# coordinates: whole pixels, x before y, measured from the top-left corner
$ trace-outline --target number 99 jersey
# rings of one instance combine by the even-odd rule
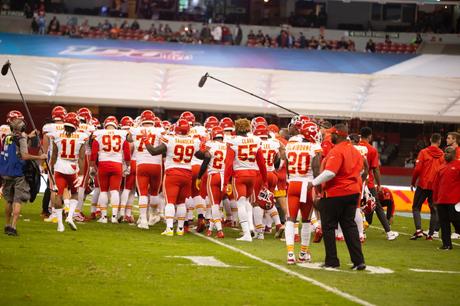
[[[123,161],[126,138],[128,131],[124,130],[112,130],[104,129],[102,130],[96,130],[93,134],[93,149],[98,148],[93,152],[93,156],[97,151],[98,155],[97,158],[100,163],[106,161],[122,163]],[[94,155],[91,160],[96,160]]]
[[[304,139],[297,136],[295,136],[290,139],[285,148],[286,152],[287,163],[288,173],[288,182],[294,181],[305,180],[313,180],[312,161],[314,157],[317,153],[321,152],[321,145],[317,143],[306,142],[300,141]]]
[[[256,159],[257,153],[261,145],[261,139],[256,136],[235,136],[226,140],[230,147],[235,153],[235,157],[233,163],[233,170],[259,170]]]
[[[64,174],[75,174],[78,170],[78,166],[77,162],[79,158],[79,153],[81,148],[87,140],[87,135],[83,133],[76,132],[68,135],[64,132],[53,132],[55,133],[48,134],[53,140],[56,145],[57,149],[57,159],[54,168],[55,171]]]
[[[167,148],[165,163],[165,170],[176,168],[191,170],[192,168],[191,162],[195,153],[200,150],[200,146],[201,142],[200,139],[189,136],[177,135],[163,135],[160,140]]]

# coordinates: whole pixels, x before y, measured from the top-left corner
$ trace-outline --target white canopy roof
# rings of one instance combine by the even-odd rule
[[[289,114],[283,110],[210,79],[202,89],[197,86],[200,77],[207,71],[213,76],[245,89],[297,112],[318,116],[345,117],[358,117],[365,119],[400,121],[423,121],[460,122],[460,57],[440,56],[420,62],[424,55],[372,75],[306,72],[270,70],[218,68],[178,65],[108,61],[101,61],[0,55],[0,63],[10,59],[17,79],[27,100],[87,105],[91,104],[130,107],[156,107],[223,112],[268,113],[283,116]],[[0,80],[0,100],[19,100],[19,95],[10,74]]]

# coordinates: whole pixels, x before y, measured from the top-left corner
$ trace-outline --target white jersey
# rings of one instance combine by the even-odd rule
[[[148,141],[151,145],[155,147],[160,144],[160,138],[163,133],[165,129],[159,128],[153,127],[141,127],[131,128],[130,131],[133,140],[134,148],[132,159],[136,161],[137,165],[142,164],[162,164],[162,155],[157,155],[153,156],[147,151],[145,143],[143,140],[144,134],[146,134]]]
[[[225,161],[227,154],[227,144],[223,142],[209,140],[206,143],[206,150],[210,153],[211,157],[208,167],[208,174],[218,173],[223,174],[225,169]]]
[[[96,129],[93,125],[85,123],[80,123],[78,128],[78,132],[81,132],[87,134],[88,137],[93,133],[97,130]]]
[[[261,140],[261,150],[263,154],[266,164],[267,172],[271,172],[276,170],[275,169],[274,164],[276,155],[279,153],[280,143],[278,140],[269,138],[265,140]]]
[[[206,128],[203,126],[195,126],[190,129],[190,136],[191,136],[198,139],[203,142],[208,139],[208,134]],[[202,161],[194,156],[192,159],[192,166],[197,165],[201,165]]]
[[[44,136],[49,138],[48,154],[48,158],[51,158],[53,147],[54,138],[53,140],[54,135],[60,133],[64,131],[64,125],[61,123],[48,123],[44,125],[42,129],[42,133]]]
[[[366,158],[367,158],[368,150],[366,146],[358,145],[354,145],[355,148],[360,152],[361,156],[365,157]]]
[[[256,159],[257,152],[261,145],[261,138],[254,136],[236,136],[233,138],[229,138],[228,141],[229,146],[235,153],[235,157],[233,163],[233,170],[259,170]]]
[[[313,176],[312,163],[313,159],[317,153],[321,152],[321,145],[317,143],[304,142],[302,137],[295,136],[290,138],[285,148],[286,150],[286,155],[288,162],[288,182],[293,181],[313,180]]]
[[[0,126],[0,139],[2,139],[7,135],[11,134],[11,130],[9,125],[5,125],[5,124]]]
[[[176,168],[191,170],[192,166],[191,162],[194,155],[200,148],[200,140],[196,138],[186,135],[163,135],[160,140],[166,145],[167,151],[165,161],[165,170]]]
[[[124,130],[108,129],[104,129],[102,130],[98,130],[93,133],[93,141],[97,141],[99,146],[98,157],[99,162],[108,161],[122,163],[124,159],[123,156],[123,147],[128,131]]]
[[[69,135],[62,131],[60,132],[55,132],[47,135],[52,136],[53,142],[57,148],[57,158],[56,162],[54,166],[54,170],[63,174],[74,174],[78,172],[78,165],[79,153],[81,148],[87,140],[87,135],[83,133],[75,132]]]

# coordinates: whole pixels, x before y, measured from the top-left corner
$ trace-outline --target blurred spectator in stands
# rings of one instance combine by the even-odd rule
[[[312,36],[309,42],[309,49],[313,49],[314,50],[318,49],[318,40],[313,36]]]
[[[81,25],[79,27],[79,32],[82,33],[88,33],[90,31],[90,27],[89,24],[88,19],[85,19]]]
[[[319,41],[318,50],[325,50],[330,49],[330,48],[327,42],[324,38],[325,37],[321,36]]]
[[[420,33],[417,33],[416,36],[416,38],[411,42],[418,45],[422,43],[423,41],[423,40]]]
[[[112,29],[112,25],[110,23],[106,18],[104,22],[102,25],[102,31],[106,31],[107,32],[111,30]]]
[[[120,17],[123,17],[124,18],[128,17],[128,9],[129,3],[128,5],[128,0],[122,0],[121,3],[122,1],[120,8]]]
[[[157,31],[158,35],[163,35],[164,33],[164,27],[162,23],[160,23]]]
[[[385,39],[384,43],[387,44],[392,44],[392,42],[388,34],[386,36],[385,34]]]
[[[33,16],[33,12],[32,8],[27,1],[26,3],[25,1],[23,12],[24,10],[24,16],[28,19],[32,18]]]
[[[368,52],[374,53],[376,48],[376,46],[372,39],[369,39],[367,43],[366,44],[365,51]]]
[[[129,28],[127,20],[123,20],[123,21],[120,25],[120,29],[124,30]]]
[[[203,44],[207,44],[211,42],[212,37],[211,35],[211,31],[209,27],[208,23],[203,23],[203,26],[200,33],[200,39]]]
[[[1,4],[0,11],[3,12],[8,12],[10,9],[10,0],[3,0],[2,2],[1,0]]]
[[[255,40],[256,37],[253,31],[254,30],[250,30],[250,31],[247,36],[247,40]]]
[[[356,51],[355,44],[355,42],[353,40],[349,39],[348,40],[348,51],[352,51],[352,52]]]
[[[154,23],[152,23],[149,30],[147,31],[152,35],[157,35],[157,31],[156,27]]]
[[[173,32],[169,25],[170,24],[165,24],[164,31],[165,35],[169,35],[173,34]]]
[[[213,41],[216,43],[220,43],[222,39],[222,26],[220,25],[216,25],[211,32],[212,38],[213,36]]]
[[[263,44],[265,39],[265,35],[263,34],[262,30],[258,30],[258,32],[256,36],[256,39],[258,42]]]
[[[406,158],[405,161],[404,167],[407,168],[413,168],[415,166],[415,162],[414,153],[412,152],[410,152],[409,157]]]
[[[56,17],[55,15],[49,23],[47,33],[48,34],[52,32],[59,32],[60,28],[60,24]]]
[[[348,42],[344,39],[346,38],[342,36],[340,41],[337,42],[337,49],[340,50],[347,50],[348,48]]]
[[[239,24],[237,24],[233,34],[234,40],[234,45],[240,45],[242,40],[243,34],[242,30]]]
[[[139,6],[138,5],[138,10],[137,14],[138,18],[145,19],[150,19],[152,15],[152,5],[151,0],[142,0]]]
[[[307,47],[308,42],[305,36],[304,36],[303,32],[300,32],[299,35],[299,37],[297,41],[297,44],[299,48],[303,49]]]
[[[222,25],[222,43],[227,45],[231,45],[233,42],[233,37],[232,32],[231,32],[229,27],[225,25]]]
[[[37,18],[35,17],[33,17],[31,24],[32,33],[34,34],[38,34],[39,30],[39,25],[37,21]]]
[[[136,18],[131,25],[130,28],[135,31],[135,30],[139,30],[140,28],[140,26]]]
[[[283,48],[288,48],[290,47],[289,40],[290,42],[290,37],[287,31],[285,30],[281,30],[279,35],[278,36],[276,40],[278,47]]]
[[[120,29],[117,24],[118,23],[114,23],[113,27],[110,30],[110,38],[113,39],[118,39],[118,34],[119,36]]]
[[[38,33],[40,35],[45,35],[46,33],[46,23],[45,14],[43,13],[39,13],[38,22],[38,28],[39,26]]]
[[[267,33],[265,36],[265,45],[263,46],[267,47],[271,47],[272,45],[272,39]]]

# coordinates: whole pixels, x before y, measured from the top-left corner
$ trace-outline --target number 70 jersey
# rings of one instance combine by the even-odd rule
[[[288,143],[285,148],[288,165],[288,175],[289,173],[288,181],[304,180],[305,179],[309,180],[313,180],[312,161],[317,153],[321,152],[321,148],[320,144],[315,143],[298,141],[290,139]]]
[[[191,162],[193,157],[196,152],[200,150],[201,141],[197,138],[189,136],[175,135],[163,135],[160,140],[167,147],[167,151],[165,161],[165,170],[176,168],[191,170],[192,167]]]

